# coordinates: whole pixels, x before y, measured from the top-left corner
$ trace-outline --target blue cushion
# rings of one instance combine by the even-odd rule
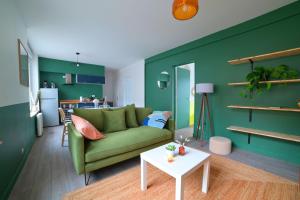
[[[165,112],[154,112],[154,113],[145,118],[144,121],[143,125],[153,127],[160,128],[160,129],[164,128],[165,125],[169,117],[169,115],[164,113]]]

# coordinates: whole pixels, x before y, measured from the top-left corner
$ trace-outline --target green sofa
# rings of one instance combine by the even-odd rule
[[[86,173],[132,158],[140,155],[140,153],[159,146],[170,142],[174,140],[175,125],[173,120],[168,120],[164,129],[160,129],[146,126],[142,126],[143,120],[146,117],[153,111],[148,108],[135,108],[135,111],[138,127],[134,128],[128,128],[125,130],[115,132],[105,133],[105,138],[100,140],[93,141],[85,139],[79,131],[75,127],[72,123],[68,125],[68,138],[69,146],[75,169],[78,174],[85,174],[85,183],[88,184],[86,180]],[[98,130],[104,132],[103,128],[105,125],[105,120],[103,116],[103,110],[99,109],[74,109],[74,114],[83,118],[84,118],[94,125]]]

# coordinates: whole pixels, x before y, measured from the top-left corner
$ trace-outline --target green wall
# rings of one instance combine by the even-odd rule
[[[74,62],[65,61],[40,57],[39,58],[40,80],[40,84],[41,88],[44,80],[47,80],[49,85],[52,80],[56,85],[59,90],[59,99],[79,99],[80,96],[87,97],[92,95],[96,95],[96,97],[102,98],[103,94],[103,85],[85,84],[76,84],[76,74],[81,74],[99,76],[104,76],[105,72],[105,68],[104,66],[88,64],[80,63],[80,67],[75,66]],[[72,80],[75,84],[72,85],[65,85],[65,80],[63,77],[67,73],[72,73]]]
[[[5,142],[0,146],[0,161],[1,165],[0,176],[0,199],[7,199],[19,175],[35,140],[36,128],[35,123],[35,117],[33,118],[30,117],[29,108],[29,103],[21,103],[23,104],[9,105],[11,106],[0,107],[0,139]],[[22,148],[24,148],[24,152],[22,154]]]
[[[274,86],[271,91],[263,94],[252,100],[245,99],[239,96],[243,87],[231,87],[226,84],[230,82],[237,82],[245,80],[245,76],[250,70],[250,64],[232,65],[228,64],[227,61],[237,58],[255,55],[292,48],[300,47],[300,1],[294,3],[262,16],[179,47],[146,59],[145,68],[145,104],[157,110],[174,110],[174,67],[183,64],[195,62],[195,83],[210,82],[215,83],[215,93],[209,96],[211,106],[213,122],[215,130],[215,135],[221,135],[231,138],[235,147],[242,149],[288,161],[289,162],[300,164],[300,143],[290,142],[258,136],[252,136],[251,144],[247,144],[247,135],[228,131],[225,128],[232,125],[286,133],[300,135],[299,113],[264,111],[254,111],[252,124],[248,120],[248,110],[231,110],[225,107],[233,104],[242,105],[283,106],[296,107],[297,100],[299,99],[300,84],[291,84],[284,86]],[[286,64],[293,68],[300,70],[300,56],[295,56],[255,63],[255,66],[275,66],[279,64]],[[161,71],[168,71],[172,78],[171,86],[165,90],[159,90],[155,82]],[[197,122],[200,108],[200,96],[196,94],[195,109],[195,122]]]

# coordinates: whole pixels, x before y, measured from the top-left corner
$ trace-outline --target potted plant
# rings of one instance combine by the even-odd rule
[[[286,65],[281,65],[274,67],[270,68],[260,67],[255,67],[253,71],[249,73],[246,77],[246,79],[249,83],[241,94],[243,97],[252,99],[255,94],[260,94],[265,90],[269,91],[271,88],[272,84],[269,82],[265,83],[261,83],[261,81],[279,80],[290,79],[294,79],[298,77],[298,71],[291,69]]]
[[[180,137],[176,140],[175,140],[179,145],[180,143],[179,151],[179,155],[185,155],[185,149],[184,145],[190,141],[191,139],[188,137],[184,138],[181,134]]]

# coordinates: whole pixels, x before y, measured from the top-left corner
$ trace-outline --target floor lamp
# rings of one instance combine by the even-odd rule
[[[200,138],[202,142],[204,139],[204,134],[205,120],[206,116],[208,120],[209,121],[211,133],[212,135],[213,129],[210,117],[210,112],[208,100],[208,94],[214,92],[214,88],[212,83],[198,83],[200,84],[196,84],[196,93],[201,94],[201,102],[200,113],[198,121],[196,139],[198,139],[199,135],[199,129],[201,125],[201,127]],[[206,111],[207,109],[207,112]],[[207,114],[207,117],[206,115]]]

